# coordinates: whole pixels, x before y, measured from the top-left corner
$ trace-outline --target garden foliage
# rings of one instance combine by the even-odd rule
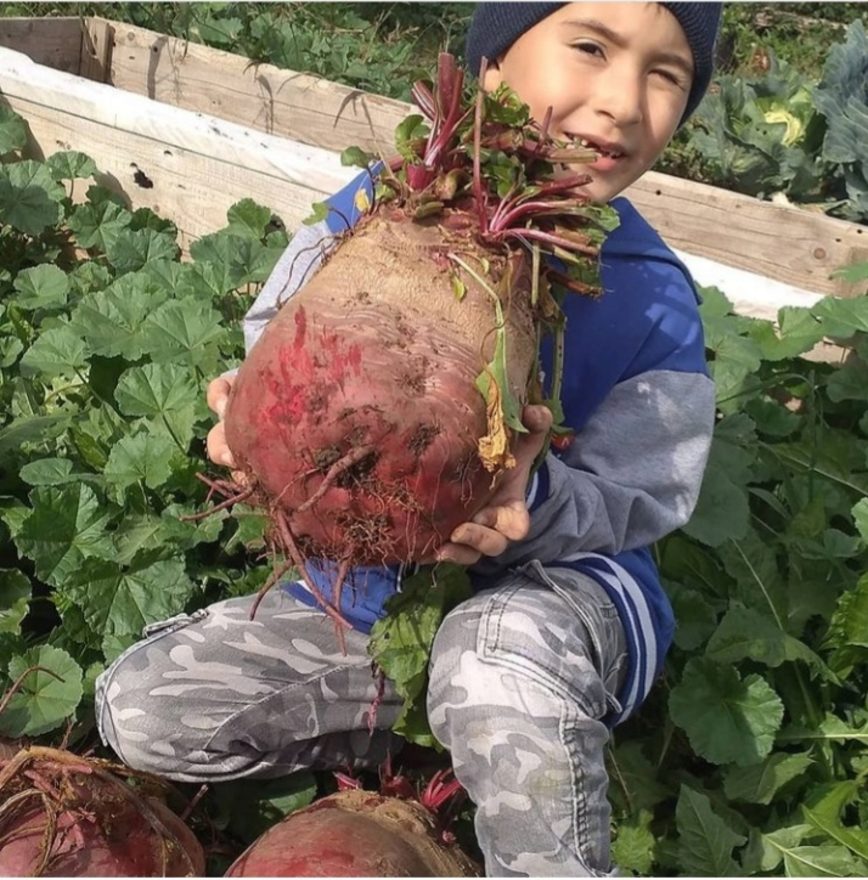
[[[130,211],[123,198],[104,187],[91,159],[79,153],[59,152],[43,162],[24,158],[27,123],[5,108],[0,115],[0,446],[0,685],[4,689],[35,664],[46,670],[28,675],[0,718],[0,736],[58,738],[73,721],[73,739],[89,735],[95,676],[157,620],[225,597],[253,593],[272,569],[263,553],[263,520],[243,505],[194,522],[182,518],[203,508],[206,490],[195,474],[206,467],[203,441],[213,420],[203,401],[206,383],[243,356],[240,318],[288,240],[272,211],[245,200],[229,210],[226,228],[193,244],[190,261],[181,262],[174,225],[149,210]],[[686,528],[655,548],[679,621],[664,678],[639,716],[615,732],[610,758],[616,860],[627,871],[705,875],[857,876],[868,872],[868,673],[868,296],[780,310],[778,331],[771,323],[735,316],[722,292],[707,288],[701,308],[720,410],[712,452],[696,514]],[[389,661],[400,672],[408,700],[420,695],[426,645],[414,639],[397,608]],[[836,365],[801,358],[825,337],[847,345],[847,358]],[[442,606],[442,596],[425,613],[425,642],[430,642]],[[284,801],[297,805],[296,793],[279,790]],[[412,711],[401,722],[415,730]]]
[[[809,204],[849,220],[868,223],[868,70],[865,63],[868,47],[864,22],[857,19],[847,29],[843,39],[831,47],[819,82],[812,81],[794,65],[778,59],[771,49],[764,54],[768,69],[751,75],[721,74],[695,115],[667,152],[663,167],[667,171],[766,198],[782,192],[792,202]]]

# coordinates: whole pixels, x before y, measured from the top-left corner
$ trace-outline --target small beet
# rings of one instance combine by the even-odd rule
[[[292,814],[269,830],[246,850],[229,869],[226,876],[243,877],[303,877],[307,876],[358,877],[460,877],[480,875],[480,867],[455,844],[443,844],[434,815],[420,803],[361,790],[348,790],[326,797]]]
[[[140,792],[119,777],[110,762],[83,758],[64,750],[32,746],[0,760],[0,876],[98,877],[202,876],[205,866],[204,854],[198,841],[182,820],[165,805],[153,780],[145,780]],[[115,770],[129,775],[123,767]]]

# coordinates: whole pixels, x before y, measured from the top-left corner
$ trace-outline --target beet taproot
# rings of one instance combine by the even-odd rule
[[[421,803],[361,790],[349,790],[330,795],[292,814],[269,830],[249,847],[231,866],[226,876],[290,877],[295,876],[370,877],[431,876],[480,876],[479,866],[455,844],[444,845],[434,817]]]
[[[364,221],[304,288],[272,320],[238,372],[226,412],[226,439],[240,467],[255,474],[260,487],[290,515],[293,531],[311,542],[308,554],[339,560],[351,555],[355,564],[387,564],[423,558],[434,550],[460,522],[468,521],[489,495],[493,478],[479,456],[479,439],[487,434],[487,406],[474,381],[494,355],[496,319],[490,296],[470,279],[460,303],[452,292],[450,263],[442,255],[445,236],[435,223],[412,223],[399,207]],[[535,326],[530,306],[530,277],[524,262],[516,258],[503,305],[511,326],[508,377],[512,394],[524,401],[536,356]],[[478,261],[493,258],[476,245],[470,232],[455,233],[448,246]],[[510,270],[502,258],[490,270],[497,278]],[[347,465],[329,482],[328,472],[340,461]]]
[[[580,144],[556,141],[506,86],[465,100],[462,73],[451,56],[442,54],[436,84],[416,83],[412,95],[431,126],[399,125],[396,142],[400,155],[384,164],[363,218],[337,241],[314,276],[281,307],[250,352],[236,375],[225,413],[225,439],[246,479],[242,488],[224,480],[204,481],[226,498],[218,508],[243,500],[268,510],[272,521],[270,545],[287,560],[265,587],[294,565],[326,610],[340,623],[340,589],[349,566],[429,561],[454,530],[488,502],[515,461],[512,451],[516,437],[526,430],[520,419],[524,404],[547,402],[556,414],[564,323],[558,300],[569,293],[596,294],[599,247],[607,230],[617,224],[608,208],[592,205],[578,189],[591,178],[565,166],[593,161],[595,153]],[[538,367],[539,343],[546,332],[554,333],[556,354],[551,400],[544,400]],[[305,572],[310,559],[331,561],[337,566],[330,601],[325,601]]]
[[[0,876],[54,876],[79,877],[116,876],[201,876],[205,868],[204,851],[192,832],[165,803],[161,795],[165,787],[154,778],[147,778],[107,761],[81,757],[61,749],[30,746],[0,760]],[[137,778],[140,791],[130,785],[122,777]]]

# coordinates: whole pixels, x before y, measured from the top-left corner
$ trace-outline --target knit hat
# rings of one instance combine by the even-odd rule
[[[492,60],[500,56],[526,31],[565,4],[550,2],[482,2],[477,5],[466,40],[466,62],[472,74],[478,74],[483,56]],[[695,72],[685,111],[680,124],[684,123],[700,103],[709,85],[713,68],[714,48],[722,10],[722,2],[661,2],[675,16],[684,31],[693,56]]]

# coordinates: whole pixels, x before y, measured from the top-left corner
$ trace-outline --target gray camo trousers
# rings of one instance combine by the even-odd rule
[[[429,670],[428,713],[434,735],[450,752],[456,776],[476,806],[475,828],[488,876],[601,876],[609,873],[609,810],[604,753],[609,731],[601,719],[617,706],[616,697],[627,662],[624,632],[614,606],[594,580],[573,571],[530,564],[459,605],[446,617],[435,639]],[[228,600],[147,628],[146,638],[123,653],[97,681],[96,706],[100,734],[126,764],[180,781],[221,781],[246,777],[273,778],[305,768],[372,767],[400,749],[401,740],[389,731],[400,709],[400,700],[386,680],[372,736],[368,730],[368,713],[379,689],[366,650],[367,635],[354,631],[347,634],[347,655],[341,654],[331,620],[280,590],[271,590],[250,622],[251,597]]]

